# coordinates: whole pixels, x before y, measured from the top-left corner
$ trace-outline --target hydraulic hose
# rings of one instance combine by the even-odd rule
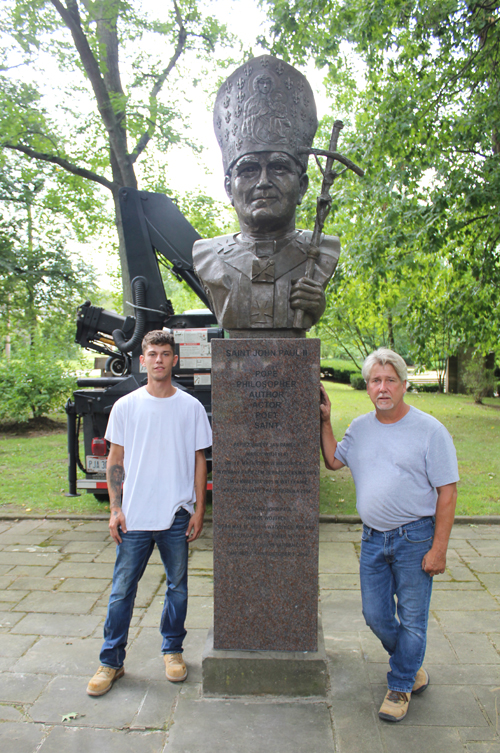
[[[127,341],[123,332],[119,328],[112,332],[113,339],[116,345],[122,353],[133,352],[141,342],[144,335],[146,320],[146,312],[140,307],[144,307],[146,302],[146,290],[147,282],[144,277],[136,277],[132,282],[132,291],[134,304],[139,308],[135,308],[136,321],[133,336]]]

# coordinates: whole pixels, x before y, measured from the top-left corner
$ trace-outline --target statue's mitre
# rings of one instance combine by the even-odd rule
[[[214,129],[222,154],[225,174],[242,155],[254,152],[285,152],[307,169],[308,153],[318,126],[316,108],[312,90],[306,78],[298,71],[283,61],[268,55],[264,55],[250,60],[232,73],[218,90],[214,110]]]

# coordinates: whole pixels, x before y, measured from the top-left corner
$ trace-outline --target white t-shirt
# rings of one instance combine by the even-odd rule
[[[411,406],[407,414],[395,423],[383,424],[376,417],[375,411],[361,416],[354,420],[337,446],[335,457],[350,468],[356,487],[357,510],[364,524],[380,531],[388,531],[418,519],[435,514],[437,495],[436,488],[459,480],[456,452],[451,436],[444,426],[435,418]]]
[[[164,530],[170,528],[177,510],[182,507],[193,514],[195,499],[194,479],[195,463],[195,451],[209,447],[212,442],[211,430],[205,409],[197,399],[179,389],[169,398],[158,398],[151,395],[144,386],[118,400],[111,411],[105,436],[108,441],[124,447],[124,467],[125,475],[122,507],[126,522],[127,530]]]

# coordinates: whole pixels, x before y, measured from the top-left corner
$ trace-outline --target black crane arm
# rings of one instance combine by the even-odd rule
[[[76,342],[85,347],[111,357],[122,357],[127,353],[138,354],[143,334],[153,329],[160,329],[167,325],[174,312],[171,302],[167,299],[159,267],[157,254],[161,254],[169,263],[173,274],[187,283],[207,308],[211,309],[211,305],[194,270],[192,259],[192,245],[201,237],[167,195],[141,191],[131,188],[121,188],[119,198],[129,275],[132,281],[133,303],[136,315],[125,317],[92,305],[88,300],[78,311]],[[206,320],[216,324],[215,317],[205,316]]]
[[[173,273],[186,282],[209,310],[211,305],[194,270],[192,256],[193,243],[201,237],[191,225],[172,200],[164,194],[151,193],[123,187],[119,192],[120,205],[130,278],[142,276],[148,280],[147,306],[160,309],[165,300],[165,292],[159,269],[155,251],[163,256],[172,266]]]

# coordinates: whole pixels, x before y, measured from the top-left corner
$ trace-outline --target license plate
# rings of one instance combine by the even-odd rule
[[[107,457],[91,456],[86,456],[86,466],[87,472],[98,472],[105,473],[107,466]]]

